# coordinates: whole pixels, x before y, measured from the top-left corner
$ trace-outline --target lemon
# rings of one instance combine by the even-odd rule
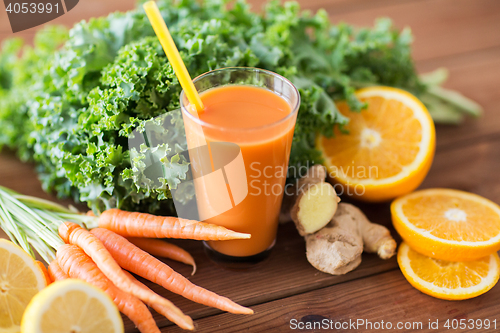
[[[0,333],[19,332],[22,315],[26,307],[32,298],[41,290],[46,287],[46,280],[41,270],[35,262],[33,258],[21,248],[13,243],[4,239],[0,239]]]
[[[391,213],[394,226],[405,242],[413,249],[427,256],[442,260],[457,261],[466,261],[479,259],[500,250],[500,207],[491,201],[478,195],[456,190],[446,189],[425,189],[396,199],[391,206]]]
[[[102,291],[83,281],[74,279],[69,279],[53,283],[35,296],[29,304],[22,319],[21,329],[23,333],[49,333],[60,332],[83,333],[122,333],[124,330],[123,322],[118,310],[112,300]]]
[[[460,262],[454,262],[439,260],[425,256],[411,249],[406,243],[402,243],[399,248],[397,258],[399,266],[405,277],[412,286],[424,293],[437,298],[449,300],[460,300],[472,298],[483,294],[492,288],[498,281],[500,274],[500,259],[496,253],[474,261]]]
[[[341,185],[344,193],[365,201],[375,202],[386,201],[411,192],[419,186],[429,171],[433,160],[435,149],[435,129],[434,124],[425,106],[415,97],[409,93],[400,89],[385,87],[371,87],[357,91],[356,95],[361,101],[367,103],[368,108],[359,112],[352,112],[345,101],[337,103],[338,110],[351,120],[345,129],[349,131],[348,135],[341,133],[339,129],[335,129],[335,135],[331,138],[318,136],[316,146],[321,152],[330,176],[337,183]],[[337,192],[342,191],[336,187]]]

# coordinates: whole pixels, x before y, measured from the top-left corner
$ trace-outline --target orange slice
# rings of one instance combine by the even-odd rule
[[[334,137],[330,138],[319,136],[316,143],[317,149],[321,151],[331,179],[343,186],[340,191],[363,200],[375,202],[388,200],[411,192],[419,186],[429,171],[434,156],[435,146],[435,126],[425,106],[415,97],[409,93],[400,89],[385,87],[372,87],[360,90],[356,94],[361,101],[368,103],[368,108],[360,112],[351,111],[346,102],[339,102],[337,106],[340,112],[351,119],[346,128],[350,134],[343,134],[336,128]]]
[[[412,286],[424,293],[437,298],[449,300],[460,300],[472,298],[483,294],[492,288],[498,281],[500,274],[500,259],[496,253],[490,255],[474,261],[460,262],[453,262],[434,259],[423,255],[411,249],[405,242],[400,245],[397,258],[399,266],[404,276]]]
[[[480,196],[462,191],[446,189],[428,189],[415,192],[395,200],[391,206],[391,213],[394,226],[397,231],[409,246],[420,253],[437,259],[453,261],[466,261],[479,259],[500,250],[500,206]]]

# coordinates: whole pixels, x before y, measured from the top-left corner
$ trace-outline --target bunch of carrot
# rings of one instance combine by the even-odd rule
[[[160,332],[146,304],[183,329],[194,330],[193,321],[171,302],[155,293],[135,279],[128,271],[156,283],[173,292],[199,303],[237,314],[253,314],[252,310],[196,285],[152,255],[163,256],[192,265],[194,274],[196,267],[194,260],[189,253],[174,245],[154,238],[174,238],[206,240],[250,239],[250,235],[235,232],[222,227],[201,222],[171,217],[162,217],[141,213],[127,212],[116,209],[111,209],[102,213],[98,218],[98,227],[89,231],[72,222],[65,222],[59,226],[59,235],[66,244],[57,248],[56,259],[50,263],[48,271],[51,281],[72,278],[82,279],[106,292],[113,300],[121,312],[130,318],[142,333]]]

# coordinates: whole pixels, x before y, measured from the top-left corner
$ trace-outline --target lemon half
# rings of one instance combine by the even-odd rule
[[[46,333],[63,332],[86,333],[124,333],[123,321],[116,306],[107,294],[93,286],[83,281],[74,279],[68,279],[63,281],[55,282],[43,290],[35,296],[28,306],[22,320],[21,329],[23,333]]]
[[[46,287],[46,280],[41,270],[37,265],[32,257],[21,248],[13,243],[4,239],[0,239],[0,332],[4,333],[19,332],[22,317],[25,309],[33,297],[41,290]]]

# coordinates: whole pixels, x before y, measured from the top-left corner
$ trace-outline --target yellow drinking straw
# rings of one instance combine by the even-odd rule
[[[203,104],[182,59],[174,42],[155,2],[153,1],[148,1],[143,6],[149,20],[166,54],[169,61],[172,66],[177,77],[185,93],[190,104],[194,105],[198,113],[202,112],[204,108]]]

